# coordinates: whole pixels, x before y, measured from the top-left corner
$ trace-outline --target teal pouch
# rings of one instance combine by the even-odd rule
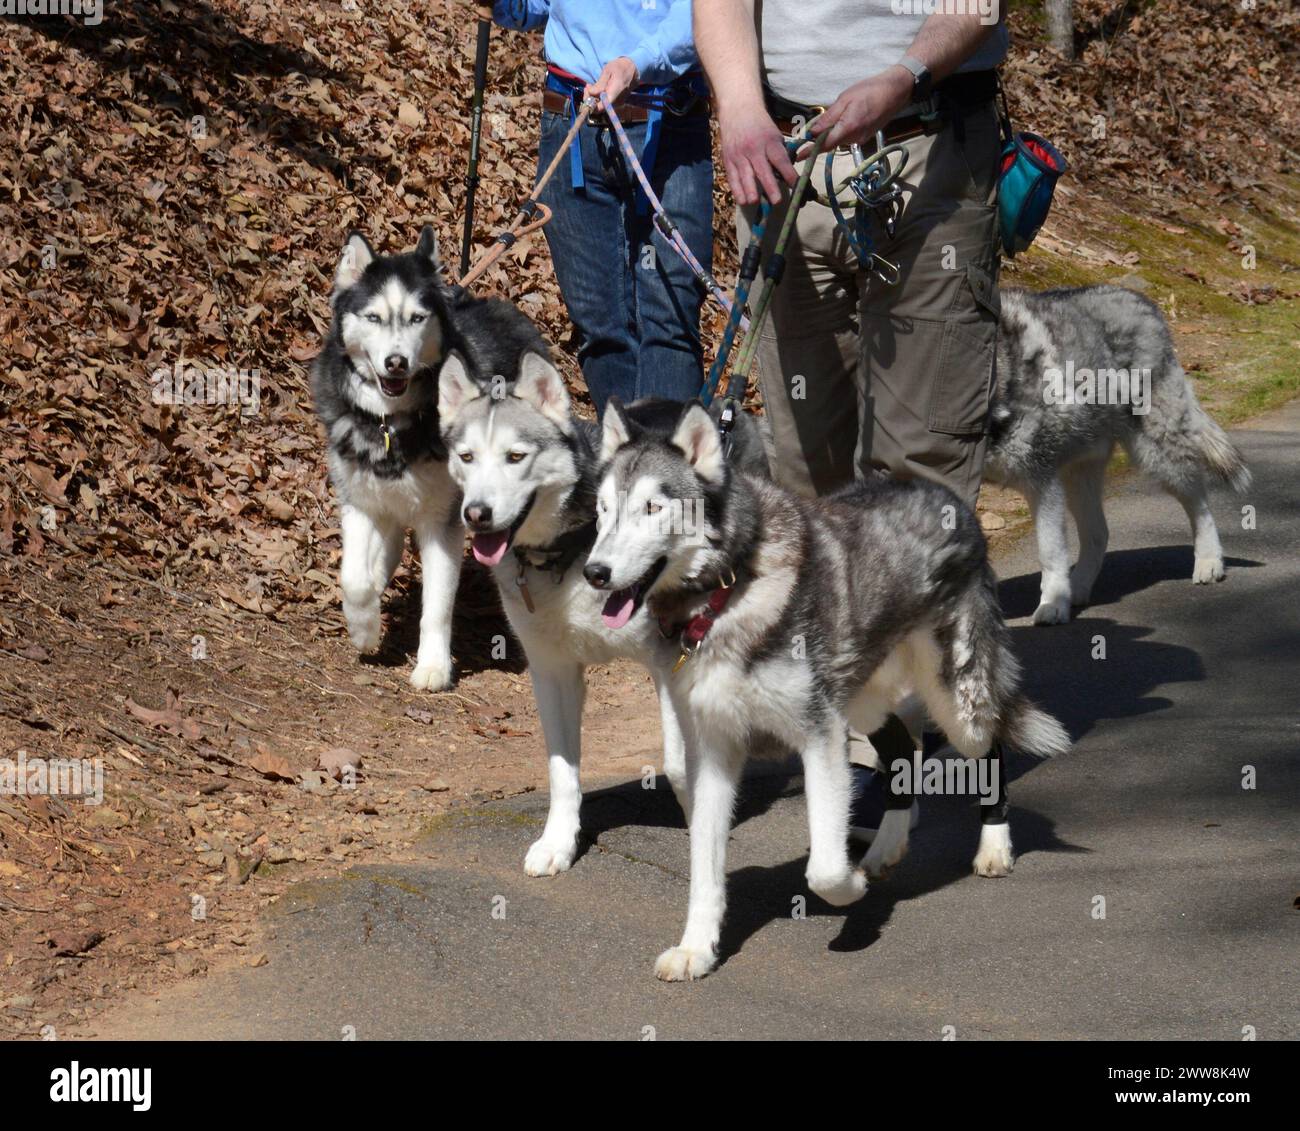
[[[1040,136],[1029,132],[1019,132],[1006,143],[1002,153],[998,190],[1001,237],[1004,251],[1009,258],[1026,249],[1037,235],[1049,213],[1057,180],[1069,169],[1064,158],[1052,144]]]

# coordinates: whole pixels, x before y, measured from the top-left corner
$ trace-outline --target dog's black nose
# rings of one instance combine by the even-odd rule
[[[397,376],[404,374],[406,372],[408,365],[407,359],[402,355],[398,354],[390,354],[385,359],[385,368],[389,374]]]
[[[491,526],[493,517],[492,507],[484,504],[469,504],[464,507],[463,513],[466,524],[472,527],[482,527]]]
[[[588,563],[585,567],[583,572],[586,579],[592,586],[598,589],[603,589],[609,584],[611,573],[610,566],[598,563]]]

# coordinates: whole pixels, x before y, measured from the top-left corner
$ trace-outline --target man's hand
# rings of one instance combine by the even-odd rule
[[[598,96],[603,93],[607,95],[612,103],[616,103],[627,90],[636,85],[639,76],[636,66],[630,58],[623,56],[614,59],[605,65],[595,82],[587,84],[584,89],[584,97]]]
[[[811,133],[817,136],[828,134],[825,149],[854,144],[868,145],[874,142],[875,133],[910,102],[913,86],[913,75],[901,65],[893,65],[884,71],[847,88],[812,125]]]
[[[751,109],[720,117],[720,125],[723,159],[729,185],[738,204],[745,206],[757,204],[761,193],[774,205],[780,203],[781,193],[778,177],[791,187],[797,182],[798,175],[788,156],[782,134],[760,103]]]

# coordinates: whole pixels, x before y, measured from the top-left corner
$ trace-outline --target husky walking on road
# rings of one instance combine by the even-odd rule
[[[458,493],[449,475],[437,417],[437,371],[450,348],[462,350],[482,377],[514,373],[522,350],[544,348],[535,326],[509,303],[457,294],[443,280],[433,228],[425,227],[413,252],[377,257],[361,234],[350,235],[336,270],[330,330],[311,374],[315,405],[326,431],[330,479],[340,504],[343,553],[340,579],[349,637],[362,655],[376,651],[381,637],[380,599],[401,559],[406,531],[413,528],[421,559],[422,605],[419,647],[411,682],[417,689],[440,690],[450,685],[452,612],[463,553],[463,532],[458,520]]]
[[[463,493],[463,512],[475,558],[493,572],[510,625],[524,648],[546,742],[550,784],[550,809],[542,835],[527,851],[524,868],[532,876],[554,875],[571,867],[579,848],[581,726],[587,665],[628,657],[647,666],[659,695],[664,745],[664,772],[689,819],[685,744],[666,683],[677,652],[642,609],[644,593],[631,592],[616,606],[584,582],[582,569],[595,536],[596,426],[575,417],[561,374],[538,352],[524,353],[516,379],[496,389],[474,379],[463,359],[453,353],[442,368],[439,385],[439,412],[453,477]],[[648,399],[628,407],[628,427],[640,434],[670,434],[680,413],[680,404]],[[755,422],[742,414],[735,428],[737,460],[759,475],[767,469]]]
[[[682,661],[668,685],[691,748],[691,881],[687,925],[680,944],[660,955],[655,972],[665,981],[699,978],[714,968],[725,901],[725,853],[739,774],[752,748],[801,751],[812,842],[806,876],[811,890],[836,906],[861,898],[868,881],[850,862],[847,845],[850,796],[847,727],[871,734],[907,697],[916,695],[958,752],[980,759],[1001,742],[1041,757],[1063,752],[1070,741],[1058,722],[1025,700],[975,515],[952,493],[933,483],[875,477],[818,500],[802,499],[728,466],[715,423],[698,402],[686,407],[671,437],[635,436],[616,400],[605,413],[601,453],[606,470],[597,493],[598,532],[584,575],[614,606],[636,594],[668,635],[679,636]],[[982,876],[1006,875],[1012,863],[1003,784],[1001,803],[984,826],[974,867]],[[865,861],[869,871],[880,872],[897,862],[906,850],[909,812],[890,810]],[[683,513],[702,517],[696,530],[675,519]]]
[[[1175,353],[1169,329],[1158,307],[1140,294],[1113,285],[1034,292],[1002,290],[996,385],[985,476],[1025,493],[1033,516],[1042,572],[1040,604],[1033,618],[1038,625],[1068,622],[1072,606],[1086,606],[1107,550],[1108,530],[1103,511],[1104,470],[1117,443],[1125,449],[1134,465],[1152,476],[1182,504],[1192,526],[1194,543],[1193,582],[1204,584],[1224,579],[1223,552],[1207,496],[1209,482],[1216,479],[1244,492],[1251,476],[1234,444],[1201,407]],[[1071,570],[1067,529],[1067,510],[1078,528],[1079,559]]]

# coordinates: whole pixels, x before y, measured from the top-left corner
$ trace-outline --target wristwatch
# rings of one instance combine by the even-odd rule
[[[906,55],[899,60],[899,64],[913,74],[912,103],[917,104],[929,101],[932,90],[932,76],[928,67],[917,58]]]

